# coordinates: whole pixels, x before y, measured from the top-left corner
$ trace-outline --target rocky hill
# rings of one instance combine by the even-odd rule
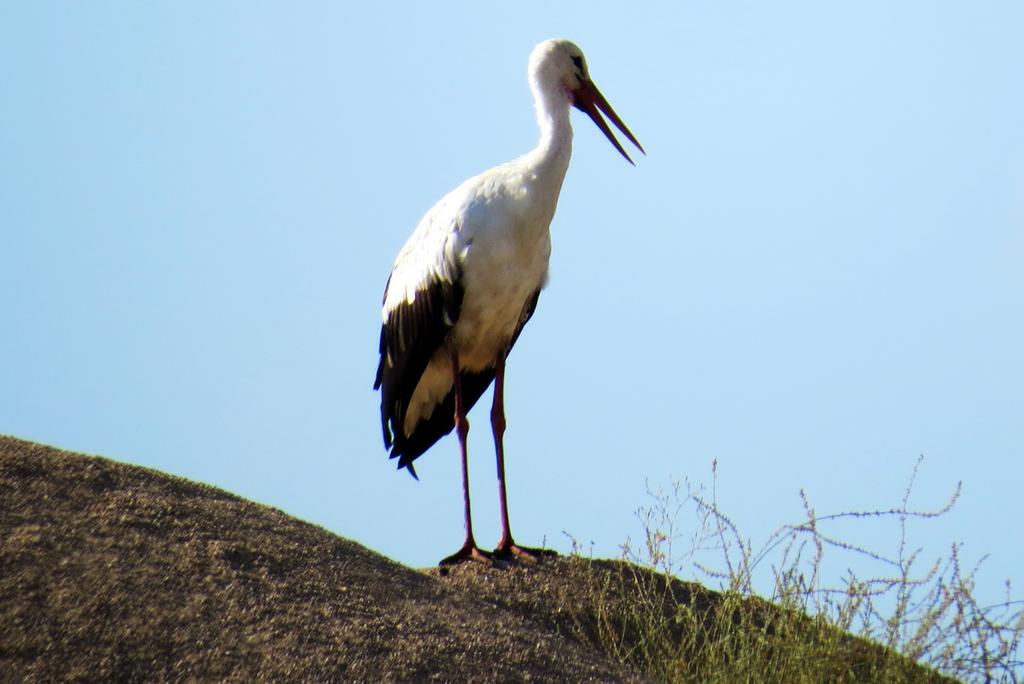
[[[593,604],[593,586],[615,593],[612,603],[631,602],[631,582],[616,584],[624,563],[558,558],[531,565],[505,564],[490,568],[472,562],[447,571],[410,569],[328,531],[216,489],[143,468],[0,436],[0,679],[7,681],[256,681],[646,681],[643,674],[625,667],[603,647],[598,627],[608,616]],[[689,594],[712,606],[716,595],[695,585],[664,579],[671,595]]]

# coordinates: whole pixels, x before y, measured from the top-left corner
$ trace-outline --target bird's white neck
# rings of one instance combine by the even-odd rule
[[[570,121],[570,104],[568,94],[560,90],[553,92],[533,85],[536,115],[540,133],[540,140],[536,148],[528,155],[530,163],[539,175],[554,175],[559,186],[567,170],[571,154],[573,133]]]

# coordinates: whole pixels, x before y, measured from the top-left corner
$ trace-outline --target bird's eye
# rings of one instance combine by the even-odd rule
[[[583,60],[581,56],[574,56],[571,58],[581,77],[584,73]]]

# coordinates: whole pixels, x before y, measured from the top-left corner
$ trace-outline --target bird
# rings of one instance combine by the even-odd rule
[[[569,113],[573,107],[587,114],[627,162],[635,164],[602,117],[602,112],[641,153],[647,153],[591,80],[587,62],[580,48],[567,39],[554,39],[538,43],[529,55],[528,74],[540,136],[537,146],[526,154],[466,180],[438,201],[422,218],[394,261],[383,295],[379,363],[373,388],[380,391],[383,440],[391,458],[418,480],[413,462],[453,429],[458,436],[466,537],[460,550],[441,560],[442,566],[469,560],[492,562],[496,559],[536,560],[549,552],[517,544],[510,531],[505,479],[503,435],[505,431],[504,390],[506,359],[537,306],[541,290],[546,286],[551,248],[550,227],[570,159],[573,134]],[[497,465],[501,535],[493,553],[479,549],[473,534],[468,473],[467,414],[493,381],[494,391],[490,417]]]

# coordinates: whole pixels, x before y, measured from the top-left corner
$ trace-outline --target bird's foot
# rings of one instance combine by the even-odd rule
[[[439,562],[439,566],[445,566],[457,564],[466,561],[475,561],[484,563],[490,565],[494,564],[493,555],[482,550],[471,540],[467,540],[465,544],[457,551],[453,554],[443,559]]]
[[[521,546],[517,544],[509,537],[504,537],[499,542],[493,553],[494,558],[502,560],[510,560],[515,559],[524,560],[530,562],[539,562],[542,558],[557,556],[557,552],[549,549],[545,549]]]

